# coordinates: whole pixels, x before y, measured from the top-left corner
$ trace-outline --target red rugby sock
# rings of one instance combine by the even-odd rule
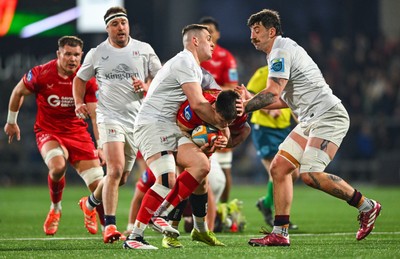
[[[195,178],[188,172],[187,171],[183,171],[178,177],[174,186],[171,190],[169,194],[167,195],[166,200],[168,202],[174,207],[175,207],[183,200],[187,199],[197,187],[199,184]]]
[[[149,189],[143,198],[141,207],[140,208],[136,218],[137,220],[144,224],[148,224],[155,211],[156,211],[163,201],[164,199],[152,189]]]
[[[62,177],[59,182],[56,182],[51,179],[50,175],[48,175],[48,186],[49,188],[51,201],[55,204],[60,202],[62,199],[63,190],[65,186],[65,177]]]

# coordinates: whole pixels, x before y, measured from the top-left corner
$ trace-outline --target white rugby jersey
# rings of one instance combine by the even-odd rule
[[[183,50],[164,64],[150,84],[149,90],[137,116],[136,123],[138,125],[159,122],[167,122],[176,123],[176,118],[180,105],[188,99],[180,86],[185,83],[191,83],[196,82],[201,84],[203,77],[202,70],[191,52],[187,50]]]
[[[113,123],[125,125],[132,128],[140,106],[143,100],[143,93],[135,93],[132,83],[133,81],[132,77],[135,77],[145,82],[148,76],[154,77],[161,67],[161,62],[151,46],[149,44],[130,38],[128,45],[123,48],[115,48],[110,44],[108,39],[89,51],[86,56],[77,76],[86,81],[95,75],[99,86],[99,90],[97,94],[98,102],[96,113],[97,113],[97,123]]]
[[[282,93],[281,97],[287,104],[298,118],[300,122],[306,122],[315,118],[322,114],[341,101],[340,99],[335,96],[323,77],[321,72],[317,65],[303,48],[291,39],[278,36],[275,40],[271,52],[267,55],[267,59],[269,70],[268,78],[272,77],[288,79],[288,83]]]
[[[201,88],[202,86],[203,91],[208,90],[218,90],[222,91],[222,88],[219,86],[214,78],[211,73],[210,73],[205,69],[201,67],[202,72],[203,74],[203,78],[201,84]]]

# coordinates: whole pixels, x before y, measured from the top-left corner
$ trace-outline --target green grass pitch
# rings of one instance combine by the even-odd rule
[[[83,185],[67,185],[63,197],[63,213],[57,234],[53,237],[45,236],[42,226],[49,208],[49,194],[46,186],[26,187],[0,187],[0,258],[161,258],[308,258],[400,258],[400,226],[399,222],[400,208],[400,187],[355,186],[365,195],[380,201],[383,207],[381,214],[376,223],[375,230],[364,240],[356,242],[355,235],[358,228],[357,210],[349,206],[344,202],[300,184],[295,185],[294,199],[291,220],[299,225],[299,230],[290,232],[291,247],[252,247],[247,244],[248,238],[263,235],[258,233],[261,226],[265,226],[261,215],[255,206],[256,200],[265,193],[265,187],[260,185],[254,186],[233,186],[231,197],[244,201],[244,211],[247,221],[247,227],[243,233],[217,233],[218,238],[228,246],[224,247],[210,247],[204,244],[191,241],[189,234],[182,231],[180,239],[185,248],[180,249],[162,249],[161,244],[161,235],[150,230],[146,230],[146,239],[161,249],[149,251],[123,250],[121,241],[111,244],[103,244],[101,233],[94,235],[89,234],[84,227],[82,213],[78,205],[79,198],[89,193]],[[130,201],[133,191],[132,184],[121,186],[117,216],[117,224],[121,232],[126,227]]]

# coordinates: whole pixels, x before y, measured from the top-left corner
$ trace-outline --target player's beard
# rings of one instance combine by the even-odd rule
[[[116,35],[113,39],[114,44],[118,45],[120,47],[125,47],[128,43],[129,40],[127,34],[125,33],[120,33]]]
[[[73,72],[74,74],[77,68],[77,66],[70,66],[67,64],[66,66],[62,67],[61,68],[63,72],[64,75],[68,76],[73,74]]]

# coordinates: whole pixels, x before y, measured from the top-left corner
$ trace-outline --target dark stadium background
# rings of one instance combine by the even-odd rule
[[[279,11],[282,19],[284,34],[300,43],[316,61],[335,94],[340,97],[350,113],[352,124],[349,132],[337,156],[328,169],[349,180],[374,184],[400,184],[400,94],[399,90],[400,80],[400,17],[396,14],[400,9],[400,4],[390,0],[356,0],[352,1],[338,0],[271,1],[249,0],[163,0],[125,1],[130,20],[132,36],[151,44],[162,61],[166,61],[182,49],[181,37],[180,33],[183,26],[195,22],[204,15],[214,16],[220,23],[221,36],[220,45],[230,50],[238,60],[239,78],[240,82],[246,84],[253,72],[265,63],[265,55],[255,50],[249,41],[250,34],[246,24],[249,15],[264,8],[271,8]],[[81,33],[77,31],[75,20],[47,32],[23,40],[15,31],[0,37],[0,123],[2,127],[6,121],[9,97],[13,88],[27,70],[33,66],[54,58],[57,47],[57,39],[64,34],[78,35],[85,41],[84,52],[95,46],[105,39],[107,33]],[[35,104],[33,96],[25,101],[18,120],[22,135],[20,142],[9,145],[2,129],[0,135],[0,186],[23,184],[46,184],[47,170],[36,147],[33,131],[33,125],[35,117]],[[267,179],[249,138],[248,141],[235,150],[233,173],[235,183],[260,183]],[[23,17],[34,14],[45,17],[76,7],[76,1],[46,0],[37,1],[19,0],[15,13]],[[68,176],[68,182],[81,181],[71,169]],[[97,13],[94,15],[102,17],[105,13]]]

